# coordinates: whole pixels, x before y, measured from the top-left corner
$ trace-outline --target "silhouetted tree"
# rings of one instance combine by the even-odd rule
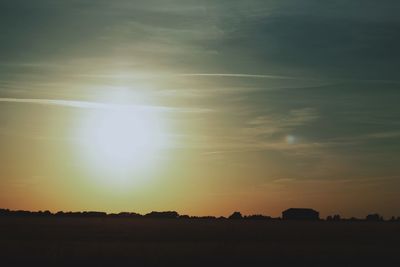
[[[113,217],[126,218],[138,218],[143,217],[142,215],[137,213],[131,212],[121,212],[117,214],[115,214],[109,215]]]
[[[169,211],[159,212],[153,211],[145,215],[145,217],[150,218],[161,218],[172,219],[176,219],[180,216],[179,215],[176,211]]]
[[[227,218],[232,219],[243,219],[243,217],[241,213],[239,212],[234,212]]]
[[[332,215],[328,216],[326,220],[329,221],[340,221],[341,219],[340,215],[336,214],[337,215],[330,216]]]
[[[246,219],[253,220],[269,220],[273,219],[269,216],[265,216],[260,214],[254,214],[256,215],[251,215],[243,217]]]
[[[383,217],[378,214],[370,214],[366,216],[366,221],[375,221],[375,222],[379,221],[383,221]]]
[[[5,216],[10,215],[10,210],[8,209],[0,209],[0,216]]]
[[[333,218],[334,221],[340,221],[341,220],[341,216],[337,214],[338,215],[334,215]]]
[[[361,221],[363,220],[355,217],[352,217],[346,220],[351,221]]]
[[[202,216],[198,218],[200,219],[213,220],[217,218],[214,216]]]

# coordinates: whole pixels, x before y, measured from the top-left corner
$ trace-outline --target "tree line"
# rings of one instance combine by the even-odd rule
[[[229,217],[219,216],[220,217],[212,216],[197,216],[181,215],[175,211],[153,211],[144,215],[133,212],[129,212],[109,213],[97,211],[81,211],[77,212],[69,211],[59,211],[54,213],[47,210],[45,211],[32,211],[20,210],[0,209],[0,217],[8,216],[13,217],[56,217],[93,218],[131,218],[170,219],[192,219],[225,220],[282,220],[282,217],[272,217],[259,214],[249,215],[242,215],[241,212],[233,212]],[[382,221],[400,222],[400,217],[391,217],[388,221],[378,214],[370,214],[363,218],[358,218],[354,217],[348,218],[342,218],[339,214],[326,216],[326,219],[319,219],[323,221],[365,221],[384,222]]]

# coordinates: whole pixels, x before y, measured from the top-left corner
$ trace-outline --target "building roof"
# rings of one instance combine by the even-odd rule
[[[319,213],[313,209],[309,208],[290,208],[284,211],[283,212],[283,213],[290,212],[308,212]]]

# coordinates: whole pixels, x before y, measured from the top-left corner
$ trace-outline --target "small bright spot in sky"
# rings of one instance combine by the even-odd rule
[[[293,135],[287,135],[286,138],[286,142],[289,144],[295,144],[297,140],[297,138]]]

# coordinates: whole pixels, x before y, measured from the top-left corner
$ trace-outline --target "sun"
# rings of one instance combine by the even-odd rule
[[[98,118],[94,128],[92,144],[94,150],[110,164],[114,165],[114,167],[134,167],[142,164],[143,160],[155,153],[158,144],[157,131],[157,125],[154,121],[154,118],[150,118],[148,114],[144,114],[136,110],[119,110],[115,111],[110,111]]]
[[[133,181],[139,180],[145,171],[157,167],[156,162],[160,155],[162,149],[166,144],[165,131],[163,122],[160,115],[155,111],[144,108],[138,108],[114,107],[110,109],[100,110],[94,111],[88,118],[83,129],[83,137],[84,143],[82,151],[89,163],[91,169],[95,170],[98,177],[104,178],[109,184]]]

